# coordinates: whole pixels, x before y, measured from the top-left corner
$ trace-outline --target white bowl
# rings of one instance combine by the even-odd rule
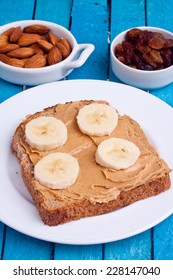
[[[111,44],[110,50],[111,62],[111,66],[114,74],[123,82],[129,85],[144,89],[155,89],[163,87],[173,82],[173,66],[160,70],[156,70],[150,71],[135,69],[128,66],[119,61],[114,54],[114,50],[116,45],[121,42],[125,39],[125,35],[129,29],[124,31],[115,37]],[[173,33],[170,32],[160,28],[143,26],[141,27],[135,27],[143,30],[147,30],[155,32],[159,32],[164,35],[165,38],[169,39],[173,39]]]
[[[68,75],[72,72],[74,68],[77,68],[83,65],[87,59],[94,50],[94,45],[90,44],[78,44],[71,32],[62,26],[51,22],[38,20],[25,20],[21,21],[13,22],[0,27],[0,35],[6,30],[11,27],[21,26],[22,29],[26,26],[34,24],[41,24],[45,25],[50,28],[53,33],[59,37],[64,37],[70,44],[72,48],[72,51],[68,57],[62,61],[56,64],[50,66],[46,66],[41,68],[20,68],[16,67],[0,62],[0,78],[1,78],[12,83],[24,85],[37,85],[45,83],[57,81],[62,79]]]

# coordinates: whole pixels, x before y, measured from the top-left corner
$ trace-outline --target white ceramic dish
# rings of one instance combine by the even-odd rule
[[[173,120],[173,109],[165,103],[150,94],[129,86],[124,85],[111,82],[92,80],[73,80],[71,81],[62,81],[36,87],[20,93],[9,99],[0,105],[0,118],[5,120],[5,123],[0,121],[0,129],[1,133],[0,142],[1,151],[0,164],[1,190],[0,203],[0,220],[11,227],[23,233],[40,239],[67,244],[94,244],[108,242],[123,239],[139,233],[152,227],[160,222],[173,213],[173,188],[157,196],[143,200],[113,212],[95,217],[87,218],[54,227],[50,227],[43,224],[21,178],[20,168],[15,156],[11,153],[10,146],[12,136],[17,126],[27,114],[30,114],[57,103],[62,103],[73,100],[90,99],[104,99],[117,108],[120,114],[128,114],[139,122],[150,140],[156,147],[161,155],[167,162],[172,169],[173,167],[173,153],[172,149],[173,137],[173,133],[171,129]],[[173,187],[173,174],[171,172],[171,182]],[[72,95],[69,93],[76,93]]]
[[[34,24],[41,24],[45,25],[50,28],[53,33],[59,37],[63,37],[68,40],[72,48],[71,54],[64,60],[58,63],[53,65],[40,68],[35,68],[31,69],[27,68],[20,68],[8,65],[0,61],[0,78],[1,78],[12,83],[24,85],[37,85],[56,81],[62,79],[71,73],[74,69],[82,66],[94,50],[94,44],[78,44],[75,38],[70,31],[63,27],[59,25],[52,22],[37,20],[24,20],[20,21],[9,23],[0,27],[0,35],[6,30],[11,27],[15,27],[20,26],[23,28],[26,26]]]
[[[114,52],[115,46],[119,43],[120,43],[125,39],[125,35],[129,29],[124,31],[118,35],[114,38],[111,44],[110,50],[111,64],[113,73],[122,81],[127,84],[133,86],[143,89],[155,89],[163,87],[173,82],[173,66],[160,70],[150,71],[140,70],[132,68],[122,63],[115,57]],[[141,27],[136,27],[143,30],[150,30],[148,31],[158,32],[164,35],[165,38],[173,39],[173,33],[163,29],[154,27],[143,26]]]

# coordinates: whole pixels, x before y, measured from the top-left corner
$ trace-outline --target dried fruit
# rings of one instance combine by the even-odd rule
[[[158,68],[157,67],[157,62],[156,64],[154,60],[151,59],[153,58],[150,58],[147,54],[143,54],[143,58],[144,62],[147,62],[145,63],[149,65],[154,69]]]
[[[162,64],[163,62],[162,56],[161,56],[160,52],[155,50],[151,50],[150,54],[150,58],[155,62],[158,64]]]
[[[133,39],[139,37],[140,33],[141,33],[140,29],[136,28],[134,28],[130,30],[126,33],[126,39]]]
[[[147,54],[151,52],[151,48],[147,45],[143,45],[139,43],[136,45],[136,49],[140,51],[140,52],[144,54],[144,53]]]
[[[165,39],[161,37],[155,36],[154,36],[149,40],[148,45],[153,49],[159,50],[165,47],[166,43]]]
[[[166,48],[170,48],[173,47],[173,39],[167,39],[165,45]]]

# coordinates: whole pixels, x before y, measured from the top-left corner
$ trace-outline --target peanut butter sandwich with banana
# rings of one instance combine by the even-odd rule
[[[27,117],[17,128],[12,139],[12,150],[20,163],[23,180],[35,204],[39,214],[44,224],[54,226],[86,217],[94,216],[104,214],[135,202],[158,194],[170,188],[170,178],[169,174],[171,170],[165,161],[160,156],[156,150],[149,142],[142,129],[139,124],[128,115],[121,115],[107,102],[103,100],[94,101],[92,100],[82,100],[80,101],[68,102],[64,104],[57,104]]]

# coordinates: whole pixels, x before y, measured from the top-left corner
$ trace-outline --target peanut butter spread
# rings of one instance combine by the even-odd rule
[[[63,104],[58,104],[52,114],[55,117],[61,120],[66,124],[68,132],[68,137],[66,143],[62,146],[50,152],[66,152],[69,153],[78,159],[80,170],[79,175],[75,183],[71,186],[65,189],[59,190],[52,190],[45,187],[36,182],[36,187],[43,192],[46,192],[46,196],[50,198],[52,197],[64,202],[79,199],[86,199],[93,203],[99,203],[108,202],[117,198],[121,191],[125,191],[130,190],[151,180],[161,177],[170,172],[170,169],[164,160],[160,158],[154,147],[150,145],[144,133],[138,124],[127,115],[119,116],[118,122],[117,126],[110,136],[98,137],[91,137],[82,133],[79,129],[76,120],[77,112],[85,105],[91,103],[91,101],[79,101]],[[95,154],[98,144],[110,137],[120,137],[131,141],[137,145],[141,151],[141,155],[133,166],[123,170],[117,170],[103,167],[95,162]],[[47,151],[41,152],[35,149],[31,149],[29,145],[25,141],[24,128],[27,121],[27,118],[22,127],[23,131],[22,134],[21,143],[34,166],[39,159],[51,151]],[[44,115],[51,115],[46,109]],[[97,101],[100,103],[107,103],[103,101]],[[39,113],[35,116],[38,117]]]

